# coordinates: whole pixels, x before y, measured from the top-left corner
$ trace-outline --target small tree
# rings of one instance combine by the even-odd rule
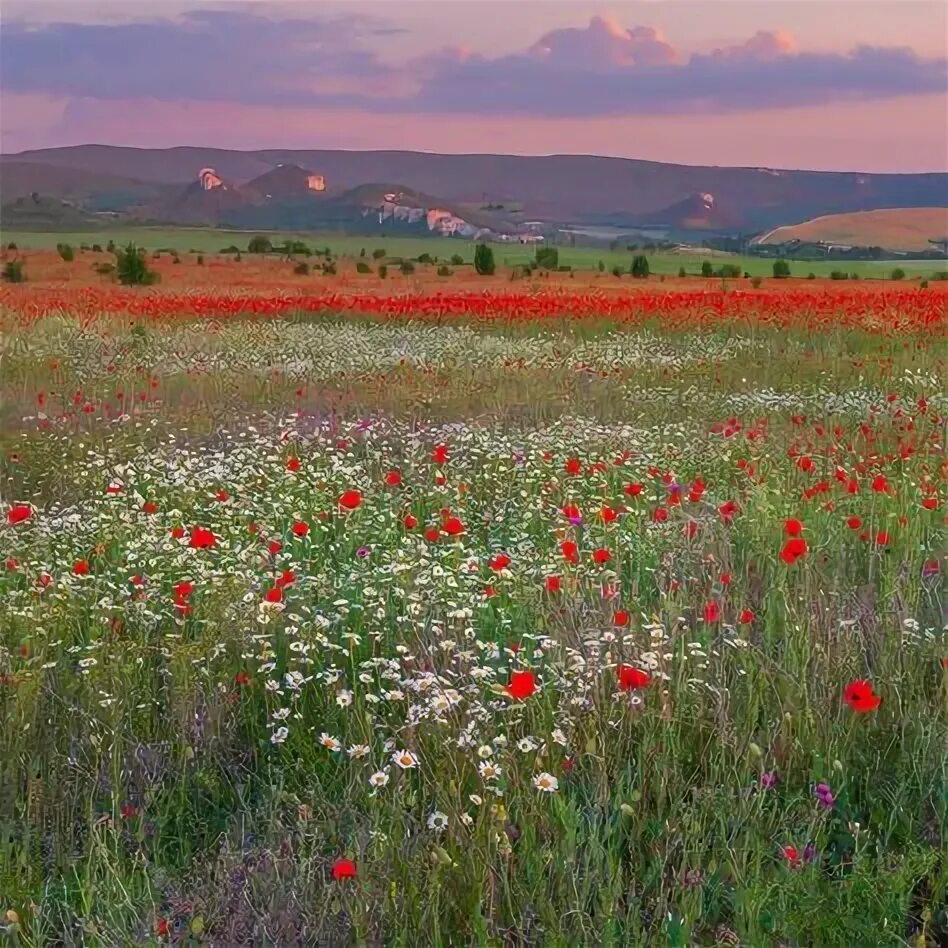
[[[622,274],[622,268],[618,265],[614,265],[611,272],[613,276],[621,278]]]
[[[464,264],[464,259],[461,255],[457,254],[453,254],[450,259],[451,265],[456,266],[460,266]]]
[[[120,283],[127,285],[151,285],[158,281],[158,274],[148,268],[144,248],[137,247],[134,243],[130,243],[123,249],[116,250],[116,272]]]
[[[387,265],[381,264],[378,268],[378,276],[384,280],[387,276]]]
[[[74,251],[72,246],[67,243],[57,244],[57,250],[61,258],[65,262],[72,262],[74,259]]]
[[[413,262],[405,260],[401,263],[400,267],[400,271],[402,274],[409,275],[415,273],[415,267]]]
[[[633,277],[643,279],[649,277],[650,269],[647,257],[643,253],[634,257],[630,268],[630,272]]]
[[[541,247],[536,248],[535,259],[539,268],[550,270],[557,269],[559,262],[558,249],[555,247]]]
[[[605,270],[605,264],[602,260],[598,260],[598,271],[602,274]]]
[[[781,258],[774,261],[772,270],[774,278],[781,279],[789,278],[791,274],[789,263],[784,259]]]
[[[687,276],[686,271],[684,267],[683,266],[679,268],[678,275],[679,278],[683,278]]]
[[[249,253],[258,254],[262,254],[271,252],[273,248],[271,240],[267,236],[261,235],[256,235],[250,239],[247,249]]]
[[[451,268],[445,265],[438,266],[437,275],[444,277],[450,276],[454,273]]]
[[[4,282],[13,283],[22,283],[26,281],[26,277],[23,268],[23,262],[18,260],[12,260],[5,263],[2,273],[2,278]]]
[[[890,276],[892,280],[902,280],[905,278],[906,274],[905,270],[902,268],[894,268],[891,273]]]
[[[364,261],[360,259],[356,265],[356,271],[361,274],[367,274],[372,272],[372,269],[370,265]]]
[[[372,251],[372,258],[377,260],[382,259],[386,256],[386,252],[384,248],[377,248]]]
[[[702,262],[701,273],[702,277],[709,278],[713,276],[713,268],[711,262],[707,260]]]
[[[480,275],[493,275],[495,271],[495,263],[492,248],[485,244],[478,244],[475,250],[474,261],[475,271]]]

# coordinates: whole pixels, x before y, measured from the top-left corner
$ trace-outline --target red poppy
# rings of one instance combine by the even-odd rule
[[[465,532],[465,528],[463,523],[457,516],[449,516],[443,521],[442,528],[447,535],[452,536],[457,536]]]
[[[562,507],[561,511],[564,517],[572,521],[581,520],[582,516],[580,508],[574,504],[567,504]]]
[[[881,697],[875,694],[871,682],[864,679],[851,681],[844,690],[843,699],[853,710],[859,713],[865,713],[870,712],[878,708],[881,702]]]
[[[333,881],[338,881],[357,877],[357,871],[356,864],[351,860],[347,858],[338,858],[333,864],[331,868],[331,877]]]
[[[726,523],[730,523],[738,510],[738,506],[736,502],[732,500],[728,500],[719,506],[718,511],[722,519]]]
[[[340,506],[348,510],[355,510],[362,504],[362,495],[360,491],[353,489],[349,489],[342,494],[339,499]]]
[[[299,538],[303,538],[309,535],[310,529],[309,524],[303,521],[295,521],[291,528],[293,535]]]
[[[141,509],[147,514],[153,514],[157,512],[158,506],[156,502],[152,501],[145,501]]]
[[[400,472],[394,469],[387,472],[385,476],[385,483],[390,486],[399,486],[402,482],[402,478]]]
[[[573,457],[568,459],[565,463],[564,468],[567,474],[575,476],[580,474],[582,470],[582,464],[578,458]]]
[[[438,464],[443,464],[447,462],[448,458],[448,447],[444,444],[438,444],[435,448],[432,454],[432,460]]]
[[[533,672],[528,670],[518,670],[511,673],[510,679],[507,689],[508,694],[516,700],[525,700],[536,692],[536,682]]]
[[[596,564],[601,565],[608,563],[611,558],[611,554],[609,550],[605,548],[599,548],[593,552],[593,559]]]
[[[190,547],[197,549],[206,549],[216,547],[217,539],[213,531],[207,528],[196,526],[191,531],[189,543]]]
[[[283,599],[283,592],[281,587],[276,586],[269,589],[265,592],[265,600],[267,603],[276,604],[281,603]]]
[[[574,564],[578,562],[578,547],[575,541],[568,540],[561,543],[560,548],[562,555],[567,562]]]
[[[750,608],[745,608],[740,612],[739,621],[743,624],[751,624],[755,619],[755,614]]]
[[[282,548],[282,543],[278,540],[274,539],[269,542],[268,547],[268,551],[271,556],[275,556],[281,552]]]
[[[133,586],[139,587],[143,586],[145,581],[143,575],[136,574],[131,577],[130,581]]]
[[[558,576],[552,575],[554,576],[548,576],[545,581],[545,587],[547,592],[554,593],[559,592],[561,588],[561,578]]]
[[[15,525],[27,521],[32,515],[32,509],[29,505],[21,504],[15,504],[7,511],[7,520],[10,525]]]
[[[890,541],[890,536],[888,532],[883,531],[879,531],[875,534],[874,543],[879,546],[886,546]]]
[[[215,495],[217,500],[221,502],[225,502],[229,500],[230,496],[229,492],[225,489],[220,489]]]
[[[662,523],[668,521],[668,509],[664,507],[658,507],[653,511],[652,518],[654,522]]]
[[[497,595],[497,591],[495,587],[489,584],[484,590],[484,594],[485,598],[492,598]]]
[[[931,511],[938,509],[938,499],[935,497],[927,497],[922,500],[921,504],[924,509]]]
[[[17,570],[19,564],[17,560],[13,557],[8,557],[5,561],[5,566],[8,571],[13,571]]]
[[[620,689],[624,691],[629,691],[647,687],[651,682],[651,676],[646,672],[633,666],[621,664],[617,666],[616,673]]]
[[[600,516],[603,521],[607,523],[613,522],[617,519],[618,513],[614,508],[605,505],[600,512]]]
[[[490,568],[498,572],[504,569],[510,565],[511,561],[510,557],[505,554],[498,554],[489,561]]]
[[[614,613],[613,620],[615,625],[619,627],[623,627],[628,625],[630,620],[630,615],[627,611],[619,610]]]
[[[410,530],[417,526],[418,522],[416,517],[409,513],[405,515],[402,522],[404,527]]]
[[[285,569],[277,579],[275,585],[281,587],[285,587],[293,584],[296,578],[295,573],[289,569]]]
[[[301,462],[299,458],[295,457],[292,457],[288,459],[286,466],[287,470],[294,472],[298,472],[301,468]]]
[[[74,563],[72,572],[76,575],[83,576],[89,574],[90,570],[89,563],[83,559],[79,559]]]
[[[782,854],[787,861],[791,863],[797,863],[800,859],[800,854],[796,847],[790,845],[782,847]]]
[[[872,479],[871,487],[872,491],[878,493],[884,493],[889,491],[890,487],[885,476],[881,474]]]
[[[858,530],[862,525],[862,521],[859,516],[853,515],[848,518],[846,522],[848,527],[853,530]]]
[[[424,535],[426,540],[430,542],[435,542],[440,538],[440,534],[437,528],[432,527],[427,529]]]
[[[721,617],[720,608],[717,602],[711,601],[704,606],[703,613],[704,621],[708,623],[714,623],[719,621]]]
[[[784,530],[787,535],[791,537],[798,537],[802,533],[803,525],[798,519],[792,518],[785,520]]]
[[[796,560],[805,555],[808,549],[806,541],[801,537],[792,537],[785,542],[780,554],[781,560],[788,565],[792,565]]]
[[[640,483],[632,483],[626,485],[624,488],[624,492],[629,496],[635,497],[642,493],[643,489],[643,485]]]

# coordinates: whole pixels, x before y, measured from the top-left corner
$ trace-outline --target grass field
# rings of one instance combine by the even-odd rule
[[[244,249],[253,233],[203,228],[121,228],[123,229],[68,233],[34,233],[3,231],[3,246],[12,241],[22,248],[51,248],[64,241],[73,245],[98,243],[104,245],[111,238],[119,245],[131,241],[148,249],[173,248],[179,251],[217,252],[232,244]],[[373,249],[382,248],[392,257],[415,257],[425,252],[446,261],[457,253],[469,264],[473,262],[474,244],[470,241],[449,238],[363,237],[332,234],[281,234],[272,237],[302,239],[312,247],[329,247],[335,255],[357,257],[362,249],[370,256]],[[899,260],[894,261],[794,262],[791,266],[793,276],[805,277],[812,272],[818,277],[828,277],[833,270],[842,270],[867,278],[886,278],[896,266],[920,278],[948,269],[948,262],[927,260]],[[733,262],[754,276],[772,275],[773,260],[719,253],[713,254],[647,253],[652,273],[674,275],[683,267],[691,274],[699,274],[703,260],[710,259],[714,266]],[[602,260],[608,272],[617,265],[628,271],[634,253],[587,247],[559,247],[560,263],[580,269],[594,270]],[[529,246],[493,244],[499,265],[508,266],[526,263],[533,259],[534,250]]]
[[[63,284],[64,263],[46,280],[1,288],[0,715],[0,921],[13,945],[649,945],[936,946],[946,943],[948,663],[942,613],[946,351],[937,290],[855,287],[841,293],[652,291],[635,298],[525,291],[465,297],[295,301],[290,286],[267,282],[235,308],[232,293]],[[169,277],[212,269],[162,263]]]

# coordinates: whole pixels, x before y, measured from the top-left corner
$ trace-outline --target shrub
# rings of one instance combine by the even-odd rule
[[[94,243],[91,248],[92,252],[101,253],[103,248],[99,243]]]
[[[203,254],[198,254],[196,258],[196,261],[197,265],[202,266],[204,265],[204,258]]]
[[[851,280],[859,280],[860,278],[859,274],[855,272],[851,272],[849,276],[850,281]]]
[[[623,272],[620,266],[617,265],[612,268],[612,274],[616,277],[621,278]]]
[[[418,263],[425,264],[431,264],[435,262],[434,258],[430,254],[426,253],[421,253],[417,258]]]
[[[948,271],[939,271],[932,274],[930,278],[935,281],[944,281],[948,280]]]
[[[495,263],[492,248],[485,244],[478,244],[475,250],[474,261],[474,265],[476,272],[480,275],[492,275],[495,271]]]
[[[722,278],[740,278],[742,273],[741,267],[733,264],[724,264],[717,270],[715,275]]]
[[[923,279],[919,284],[920,288],[928,288],[929,284],[929,283],[927,279]]]
[[[707,260],[702,262],[701,273],[702,277],[709,278],[713,276],[713,268],[711,262]]]
[[[220,254],[239,254],[239,248],[234,244],[228,246],[221,249]]]
[[[453,275],[453,270],[449,267],[444,265],[438,266],[437,275],[440,276],[447,277]]]
[[[271,252],[273,248],[272,242],[267,236],[261,235],[256,235],[250,239],[247,249],[249,253],[258,254],[262,254]]]
[[[376,260],[383,259],[386,255],[386,251],[382,248],[377,248],[372,251],[372,258]]]
[[[781,279],[789,278],[791,274],[789,263],[785,260],[781,258],[774,261],[773,266],[773,274],[774,278]]]
[[[891,280],[903,280],[906,275],[905,269],[897,267],[892,270],[890,276]]]
[[[403,261],[400,265],[400,271],[402,274],[409,275],[415,272],[415,268],[414,264],[410,261]]]
[[[807,278],[808,280],[812,280],[816,279],[816,274],[812,272],[808,273]]]
[[[114,240],[110,239],[107,243],[106,247],[106,251],[110,253],[114,253],[116,248]]]
[[[751,284],[753,288],[759,288],[762,283],[762,279],[760,276],[756,276],[751,279]]]
[[[4,282],[13,283],[21,283],[26,282],[26,278],[22,261],[12,260],[5,263],[2,273],[2,278]]]
[[[16,243],[11,241],[7,245],[6,249],[12,251],[16,251],[18,248]]]
[[[366,250],[363,246],[360,250],[360,255],[359,253],[360,258],[364,258],[366,255]]]
[[[356,271],[361,274],[366,274],[372,272],[372,267],[367,263],[360,259],[356,265]]]
[[[386,265],[383,264],[378,266],[378,276],[384,280],[387,276],[388,269]]]
[[[150,285],[158,282],[159,275],[148,268],[144,248],[140,248],[131,242],[123,249],[115,250],[116,262],[116,271],[119,281],[124,285]]]
[[[297,275],[308,275],[310,272],[310,266],[306,261],[301,261],[295,264],[293,272]]]
[[[337,269],[335,263],[331,261],[326,261],[322,266],[322,271],[324,275],[334,275],[337,273]]]
[[[558,249],[555,247],[537,247],[535,254],[535,259],[538,267],[549,270],[558,268],[559,259]]]
[[[450,259],[450,264],[454,266],[460,266],[464,264],[464,259],[461,255],[457,254],[453,254]]]
[[[643,279],[649,277],[650,269],[647,257],[644,255],[636,255],[633,259],[630,269],[630,272],[633,277]]]
[[[74,251],[71,245],[67,243],[57,244],[57,250],[61,259],[65,262],[72,262],[74,259]]]
[[[832,270],[830,276],[830,280],[844,280],[848,279],[848,274],[844,271],[836,270]]]
[[[683,278],[687,276],[685,268],[682,265],[679,269],[678,274],[678,278]]]
[[[605,264],[602,260],[598,260],[598,271],[602,274],[605,270]]]

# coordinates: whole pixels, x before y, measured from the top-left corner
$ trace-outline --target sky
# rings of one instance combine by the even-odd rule
[[[943,0],[639,0],[613,3],[582,0],[284,0],[273,2],[218,0],[4,0],[0,17],[0,150],[7,154],[34,148],[94,142],[149,147],[409,149],[445,153],[597,154],[696,164],[900,172],[948,171],[948,6]]]

